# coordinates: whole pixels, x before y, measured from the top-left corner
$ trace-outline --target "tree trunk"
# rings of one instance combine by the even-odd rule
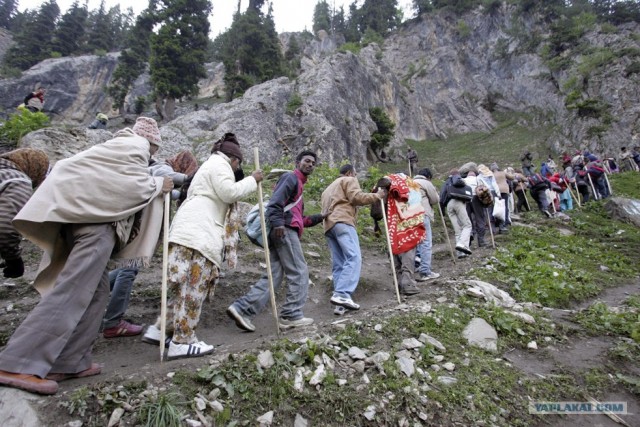
[[[165,99],[165,117],[167,121],[170,121],[174,119],[175,113],[175,106],[176,102],[175,98],[169,97]]]
[[[155,104],[156,111],[158,115],[159,115],[161,119],[164,119],[165,115],[164,106],[164,98],[160,96],[159,95],[156,99]]]

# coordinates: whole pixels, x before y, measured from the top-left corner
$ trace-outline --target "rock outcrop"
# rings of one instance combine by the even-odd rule
[[[558,151],[567,146],[585,148],[604,155],[617,153],[640,128],[640,92],[637,74],[625,72],[634,56],[620,53],[640,51],[640,41],[633,35],[640,32],[640,25],[633,23],[618,27],[616,32],[600,31],[597,26],[585,35],[592,46],[620,54],[614,55],[606,67],[595,67],[582,83],[582,95],[606,104],[607,117],[589,117],[567,107],[566,82],[576,78],[577,71],[552,71],[540,55],[544,42],[529,47],[523,34],[535,34],[544,39],[550,33],[541,17],[518,15],[516,6],[504,3],[490,14],[478,9],[461,18],[445,12],[424,15],[405,23],[380,46],[373,43],[356,54],[334,51],[341,41],[325,35],[302,45],[301,74],[294,80],[282,77],[251,88],[243,97],[224,104],[211,102],[212,97],[222,94],[222,64],[208,66],[210,77],[201,83],[202,108],[193,113],[193,105],[178,104],[176,110],[179,117],[162,127],[166,156],[190,147],[201,161],[208,156],[212,142],[226,132],[236,132],[251,162],[252,147],[259,146],[263,162],[276,162],[305,148],[317,151],[322,161],[335,164],[347,158],[358,167],[366,166],[374,157],[368,148],[371,133],[376,127],[369,115],[369,108],[380,106],[396,124],[396,135],[387,153],[398,154],[406,139],[443,138],[451,134],[491,130],[495,125],[493,112],[519,112],[530,125],[547,125],[557,129],[545,143]],[[47,106],[72,123],[87,122],[98,109],[110,107],[103,90],[115,65],[116,54],[103,57],[80,57],[45,61],[30,70],[20,80],[0,81],[0,102],[13,107],[36,82],[55,89],[48,95]],[[149,92],[148,77],[142,75],[129,97],[130,101]],[[574,65],[590,61],[581,52],[569,52]],[[285,51],[292,34],[280,37]],[[63,72],[63,64],[70,68]]]

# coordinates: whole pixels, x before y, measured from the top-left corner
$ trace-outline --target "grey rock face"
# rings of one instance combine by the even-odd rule
[[[97,56],[93,55],[52,59],[48,59],[37,64],[23,73],[20,78],[0,80],[0,107],[7,112],[12,112],[23,100],[25,96],[39,86],[46,88],[47,92],[45,97],[44,112],[50,116],[54,122],[63,120],[68,123],[88,125],[98,111],[111,111],[111,101],[104,90],[109,81],[116,66],[119,53],[110,53],[103,56]]]
[[[618,197],[611,197],[605,205],[605,208],[614,219],[616,219],[633,224],[638,227],[640,227],[640,201],[635,199],[630,199]]]
[[[606,66],[595,70],[583,86],[583,97],[600,100],[608,105],[608,113],[615,118],[597,137],[592,130],[603,124],[598,118],[578,117],[577,111],[566,109],[563,85],[573,77],[572,72],[551,72],[537,53],[527,49],[514,33],[549,34],[545,24],[536,18],[516,16],[516,6],[504,4],[490,15],[477,10],[455,19],[446,12],[426,15],[407,22],[381,45],[371,44],[357,54],[335,52],[341,41],[321,32],[312,41],[301,34],[302,69],[295,81],[282,77],[251,88],[240,98],[225,104],[210,103],[210,99],[223,95],[223,68],[221,64],[207,64],[209,76],[200,83],[199,111],[192,112],[188,103],[177,103],[176,112],[183,115],[161,126],[166,142],[162,155],[170,156],[184,149],[192,149],[201,162],[208,157],[213,142],[226,132],[237,133],[247,162],[253,161],[253,147],[259,147],[261,160],[266,163],[282,162],[306,148],[317,152],[321,161],[334,165],[347,159],[361,170],[376,159],[367,147],[375,125],[368,114],[371,107],[381,107],[396,124],[396,136],[386,153],[392,157],[400,155],[405,139],[424,139],[474,131],[490,131],[495,125],[490,110],[530,113],[536,124],[557,125],[557,131],[546,142],[555,149],[570,145],[605,154],[616,154],[634,133],[640,133],[636,119],[640,111],[640,94],[636,74],[627,75],[625,70],[633,59],[628,56],[617,56]],[[55,122],[88,124],[97,111],[110,111],[111,104],[104,91],[117,64],[117,54],[46,60],[24,73],[20,79],[0,80],[0,107],[11,112],[35,86],[49,87],[45,107]],[[613,51],[640,49],[640,41],[633,37],[640,29],[636,22],[619,27],[616,33],[600,33],[595,29],[584,36],[592,46]],[[131,105],[138,96],[148,96],[150,92],[148,74],[142,74],[126,101]],[[280,39],[284,52],[293,34],[282,34]],[[459,18],[468,26],[469,35],[460,35]],[[575,56],[574,61],[580,63],[589,59]]]
[[[45,128],[30,133],[23,137],[20,143],[20,148],[35,148],[43,150],[49,157],[52,164],[61,159],[67,158],[92,146],[106,141],[113,138],[113,134],[105,130],[92,130],[84,128],[71,128],[67,129],[57,128]]]

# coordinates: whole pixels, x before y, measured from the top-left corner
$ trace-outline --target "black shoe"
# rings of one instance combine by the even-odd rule
[[[414,295],[420,293],[421,291],[417,286],[413,285],[408,285],[400,288],[400,294],[407,296]]]
[[[552,218],[552,214],[547,210],[543,210],[545,211],[541,211],[549,218]]]
[[[469,248],[462,246],[456,246],[455,248],[456,250],[465,253],[463,254],[471,255],[472,253],[472,252]]]

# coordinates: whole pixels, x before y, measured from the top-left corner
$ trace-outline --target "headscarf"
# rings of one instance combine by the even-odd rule
[[[4,158],[12,162],[24,173],[31,179],[33,188],[35,188],[41,184],[45,178],[47,174],[49,166],[49,160],[47,154],[42,150],[30,148],[20,148],[0,155],[1,158]]]
[[[198,168],[198,163],[194,155],[189,151],[182,151],[176,155],[165,160],[168,165],[175,171],[189,176],[194,175]]]

